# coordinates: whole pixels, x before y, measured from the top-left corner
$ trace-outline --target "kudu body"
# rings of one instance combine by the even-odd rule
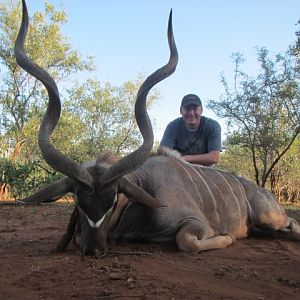
[[[21,28],[15,47],[17,61],[23,68],[42,81],[48,90],[49,96],[49,105],[39,132],[39,144],[44,157],[49,165],[66,175],[65,178],[48,186],[23,200],[25,202],[49,202],[58,199],[68,192],[74,193],[77,204],[72,214],[67,231],[59,243],[57,250],[64,250],[74,235],[79,237],[78,244],[84,254],[94,254],[100,251],[105,252],[107,248],[107,237],[116,240],[170,241],[175,240],[182,251],[195,252],[226,247],[238,239],[247,237],[252,228],[276,232],[300,240],[300,226],[296,221],[286,216],[284,209],[279,205],[273,195],[242,178],[215,168],[193,165],[183,161],[175,152],[163,149],[155,155],[149,155],[153,145],[153,135],[145,105],[147,94],[154,85],[173,73],[177,65],[178,57],[172,31],[171,15],[169,20],[168,35],[171,54],[168,64],[148,77],[139,90],[136,103],[136,119],[144,140],[143,145],[137,150],[119,161],[107,154],[101,156],[95,161],[80,166],[62,155],[49,143],[49,137],[58,120],[60,111],[60,103],[56,86],[51,77],[27,58],[24,53],[23,47],[28,17],[24,1],[24,8]]]
[[[190,164],[175,156],[174,152],[162,151],[162,153],[151,157],[140,167],[126,176],[130,181],[140,185],[145,190],[166,206],[161,208],[152,208],[128,202],[117,221],[111,228],[109,234],[110,238],[117,240],[141,240],[157,242],[162,241],[176,241],[180,250],[190,252],[198,252],[211,249],[223,248],[231,244],[237,239],[246,238],[251,231],[261,230],[267,232],[300,240],[300,226],[296,221],[288,217],[283,208],[276,200],[274,195],[243,178],[215,168]]]

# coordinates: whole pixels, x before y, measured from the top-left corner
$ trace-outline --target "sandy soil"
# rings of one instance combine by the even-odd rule
[[[179,252],[174,244],[122,244],[110,246],[110,251],[106,257],[97,259],[82,257],[72,244],[64,254],[56,254],[52,252],[65,229],[72,209],[72,205],[49,204],[40,206],[22,207],[0,207],[0,299],[166,299],[281,299],[300,299],[300,242],[265,237],[253,237],[239,241],[226,249],[210,251],[195,255]]]

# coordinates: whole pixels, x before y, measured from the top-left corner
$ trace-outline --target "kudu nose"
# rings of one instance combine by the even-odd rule
[[[82,255],[84,256],[88,256],[96,258],[103,257],[106,255],[107,251],[106,249],[101,250],[97,249],[92,249],[84,248],[82,251]]]
[[[82,255],[85,256],[95,256],[99,254],[99,251],[96,249],[91,249],[84,247],[81,252],[82,252]]]

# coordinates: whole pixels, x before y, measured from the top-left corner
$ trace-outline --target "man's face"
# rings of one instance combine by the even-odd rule
[[[202,106],[198,106],[194,104],[190,104],[185,107],[181,106],[180,108],[180,112],[182,116],[186,126],[189,129],[196,129],[198,128],[200,123],[200,119],[202,112],[203,111]]]

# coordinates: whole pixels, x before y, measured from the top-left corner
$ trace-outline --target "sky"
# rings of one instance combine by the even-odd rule
[[[183,96],[190,93],[195,93],[201,98],[204,108],[203,115],[213,118],[219,121],[222,127],[222,138],[226,136],[226,129],[225,120],[218,118],[213,112],[206,108],[207,101],[211,99],[218,100],[224,91],[220,79],[222,72],[228,80],[232,80],[233,72],[232,53],[241,52],[247,60],[244,66],[244,71],[248,74],[255,74],[258,69],[256,58],[256,47],[265,47],[270,50],[271,55],[285,52],[296,40],[295,32],[300,28],[295,25],[300,18],[300,0],[184,0],[154,0],[150,1],[136,0],[89,0],[85,1],[73,0],[47,0],[58,9],[64,8],[67,13],[69,22],[63,26],[62,31],[69,39],[73,47],[85,56],[93,56],[97,69],[93,76],[102,82],[107,81],[114,85],[121,86],[125,81],[137,79],[139,72],[147,76],[167,62],[169,57],[169,51],[167,41],[167,26],[169,11],[173,9],[173,29],[179,55],[179,62],[175,73],[155,87],[161,92],[161,97],[151,110],[150,114],[155,123],[155,139],[160,140],[167,123],[180,116],[179,111],[180,103]],[[42,10],[44,1],[40,0],[27,0],[30,15],[37,10]]]

